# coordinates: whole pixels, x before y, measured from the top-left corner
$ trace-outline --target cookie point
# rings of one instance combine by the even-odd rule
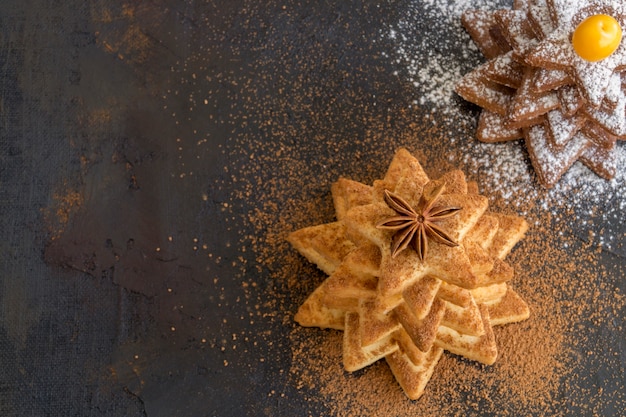
[[[622,29],[618,21],[611,16],[602,14],[590,16],[581,22],[574,31],[572,38],[572,44],[574,49],[579,56],[584,59],[592,62],[599,61],[608,57],[619,47],[622,37]]]

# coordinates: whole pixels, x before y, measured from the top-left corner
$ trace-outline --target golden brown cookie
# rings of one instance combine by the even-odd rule
[[[294,247],[328,274],[327,278],[307,299],[295,315],[295,320],[304,326],[343,330],[343,363],[346,371],[355,371],[384,358],[409,399],[420,397],[444,350],[487,364],[491,364],[497,359],[497,347],[492,327],[525,319],[529,314],[529,308],[508,283],[514,278],[513,268],[503,260],[516,243],[522,238],[528,227],[524,220],[516,216],[489,212],[487,199],[479,194],[476,183],[468,183],[462,171],[450,171],[434,181],[428,177],[417,160],[403,148],[396,153],[384,178],[370,186],[342,178],[332,186],[338,221],[294,231],[288,238]]]

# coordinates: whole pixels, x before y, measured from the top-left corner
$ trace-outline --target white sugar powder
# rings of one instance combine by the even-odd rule
[[[475,130],[477,114],[453,91],[455,83],[484,60],[460,22],[461,13],[467,9],[494,9],[511,8],[511,2],[479,0],[439,1],[412,0],[408,2],[402,19],[384,35],[392,39],[396,47],[390,56],[396,66],[398,77],[405,77],[416,91],[416,106],[430,108],[438,124],[449,131],[450,159],[479,182],[482,190],[500,198],[536,223],[541,223],[542,212],[549,212],[556,221],[568,222],[574,231],[578,228],[595,231],[599,244],[609,250],[624,252],[624,230],[621,219],[626,208],[626,149],[622,140],[617,143],[617,172],[615,178],[608,181],[597,176],[579,162],[575,163],[552,189],[543,189],[535,180],[521,141],[491,144],[481,143],[473,136],[466,137],[467,133]],[[527,201],[533,201],[537,210],[526,213]],[[611,224],[615,230],[606,230],[606,224]],[[566,211],[569,217],[561,218]],[[592,218],[594,225],[588,224]]]

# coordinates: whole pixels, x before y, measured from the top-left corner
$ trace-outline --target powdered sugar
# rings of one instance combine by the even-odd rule
[[[455,100],[453,91],[454,85],[472,66],[480,62],[476,47],[466,34],[460,23],[460,15],[463,10],[475,6],[476,2],[464,0],[450,2],[432,1],[417,1],[410,3],[404,18],[397,23],[397,28],[391,28],[388,35],[396,40],[397,46],[394,58],[410,81],[420,93],[418,104],[436,103],[442,108],[449,106]],[[429,15],[427,19],[417,17],[425,12]],[[459,50],[465,56],[458,56]],[[443,32],[447,33],[445,37],[441,36]],[[458,47],[462,44],[463,48]]]
[[[516,141],[498,144],[484,144],[474,138],[478,114],[465,104],[454,92],[454,86],[461,76],[469,72],[484,60],[461,25],[460,16],[465,9],[491,9],[510,7],[510,2],[481,0],[463,0],[447,2],[412,0],[407,5],[404,17],[386,35],[392,39],[397,47],[390,56],[396,65],[398,77],[405,77],[416,90],[416,106],[431,109],[438,124],[448,131],[451,161],[479,181],[484,191],[504,200],[505,204],[533,217],[539,222],[543,212],[549,213],[555,221],[563,220],[582,230],[588,230],[597,237],[597,243],[610,251],[624,251],[624,229],[618,226],[626,208],[626,151],[624,142],[618,142],[616,153],[616,176],[610,181],[598,177],[580,162],[575,163],[552,189],[547,190],[539,187],[530,166],[525,149]],[[442,31],[446,31],[445,41],[440,41]],[[608,224],[616,230],[606,230]]]

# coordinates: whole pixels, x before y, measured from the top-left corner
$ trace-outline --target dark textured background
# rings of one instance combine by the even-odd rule
[[[301,124],[325,114],[329,97],[349,113],[332,115],[324,124],[337,123],[347,130],[360,123],[342,122],[355,109],[367,118],[367,109],[353,106],[355,97],[342,97],[344,89],[362,91],[361,98],[373,93],[365,74],[373,58],[361,49],[371,24],[381,24],[372,11],[374,4],[324,4],[317,2],[175,1],[5,1],[0,4],[1,132],[0,241],[0,416],[186,416],[297,415],[310,406],[295,394],[286,399],[268,397],[270,391],[293,391],[284,372],[290,353],[279,341],[289,332],[281,318],[250,320],[249,315],[267,315],[253,306],[263,302],[268,285],[257,275],[258,290],[244,290],[240,241],[241,215],[255,209],[255,199],[240,201],[230,176],[245,175],[246,142],[270,140],[273,134],[263,127],[267,119],[307,131]],[[328,158],[332,151],[305,136],[288,140],[310,142],[301,149]],[[255,335],[274,331],[276,344]],[[297,108],[286,108],[292,97],[301,97]],[[249,335],[232,348],[235,335]],[[231,164],[241,172],[223,172]],[[225,203],[241,205],[225,211]]]
[[[348,138],[399,137],[415,124],[416,114],[406,113],[416,95],[394,72],[385,54],[394,46],[377,34],[396,20],[404,2],[192,0],[125,1],[121,0],[2,0],[0,7],[0,416],[216,416],[325,414],[323,402],[310,401],[311,392],[297,390],[287,373],[292,356],[288,335],[293,326],[289,318],[306,293],[290,296],[288,284],[276,278],[262,215],[274,198],[279,212],[281,199],[309,197],[328,204],[328,184],[339,175],[354,175],[363,180],[376,178],[388,161],[371,161],[383,141],[353,143]],[[317,181],[300,191],[282,185],[288,170],[280,168],[281,159],[303,161]],[[623,390],[626,346],[621,345],[618,369],[607,370],[608,389]],[[608,271],[623,260],[621,219],[614,219],[618,240],[614,255],[606,254]],[[598,346],[605,340],[623,343],[623,336],[598,332]],[[311,217],[329,219],[330,206]],[[616,410],[625,400],[618,400],[604,409]],[[623,277],[608,275],[623,287]],[[432,156],[445,153],[433,147]]]

